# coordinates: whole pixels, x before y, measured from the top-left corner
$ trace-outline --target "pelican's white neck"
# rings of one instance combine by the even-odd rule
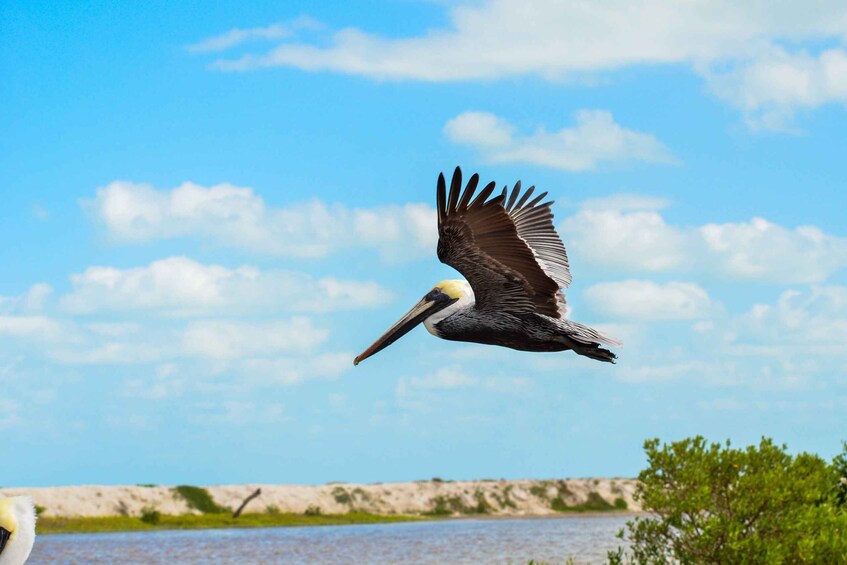
[[[442,288],[446,294],[452,297],[456,297],[459,299],[445,308],[431,315],[424,320],[424,324],[426,328],[432,335],[439,336],[438,330],[434,327],[440,322],[460,310],[462,310],[471,306],[475,303],[474,293],[469,283],[464,280],[451,280],[440,283],[435,288]]]

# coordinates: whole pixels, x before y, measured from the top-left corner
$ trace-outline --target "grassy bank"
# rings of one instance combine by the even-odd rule
[[[191,529],[272,527],[342,525],[418,521],[426,519],[418,516],[400,515],[380,515],[352,512],[343,514],[328,514],[310,515],[287,513],[261,513],[243,514],[237,519],[233,519],[230,514],[174,515],[160,515],[155,523],[130,516],[82,517],[59,517],[41,516],[37,523],[37,533],[42,535],[64,533],[94,533]]]

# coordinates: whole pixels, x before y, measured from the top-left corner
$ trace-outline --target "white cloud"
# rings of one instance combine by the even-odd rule
[[[142,328],[141,324],[130,322],[95,322],[86,324],[85,328],[93,334],[110,338],[120,337],[138,333]]]
[[[728,317],[713,326],[699,329],[690,356],[701,355],[724,359],[738,369],[734,372],[726,371],[710,371],[711,376],[702,376],[721,386],[745,386],[756,390],[771,391],[807,390],[824,387],[834,391],[844,384],[847,373],[847,350],[844,346],[847,341],[847,287],[836,285],[815,285],[804,290],[790,290],[782,292],[775,302],[755,304],[744,314]],[[715,381],[715,375],[723,374],[723,379]]]
[[[264,27],[257,27],[245,29],[237,28],[216,36],[207,38],[187,47],[188,51],[200,53],[224,51],[249,41],[262,40],[271,40],[287,38],[293,36],[298,29],[317,29],[321,27],[316,20],[306,17],[300,17],[287,24],[279,23]]]
[[[661,213],[654,209],[637,209],[638,199],[627,197],[628,211],[620,211],[621,202],[614,200],[591,200],[588,206],[563,221],[560,229],[569,252],[583,261],[611,269],[654,272],[674,270],[709,272],[734,279],[772,281],[784,283],[821,282],[847,266],[847,238],[828,234],[813,226],[785,227],[760,218],[753,218],[747,222],[703,225],[699,227],[675,226],[667,223]],[[645,200],[641,204],[654,208],[656,203]],[[602,209],[603,203],[609,203],[610,209]]]
[[[186,380],[179,376],[180,367],[173,363],[160,364],[155,368],[153,378],[145,379],[130,379],[124,382],[124,395],[128,397],[156,400],[181,396],[187,385]]]
[[[839,237],[826,234],[814,226],[801,226],[789,229],[760,218],[754,218],[744,223],[708,224],[699,228],[699,233],[718,269],[728,274],[739,278],[772,280],[788,282],[820,282],[847,265],[847,238]]]
[[[596,284],[586,289],[584,296],[595,310],[611,317],[648,321],[671,320],[686,320],[707,317],[715,312],[716,307],[705,290],[694,283],[672,282],[664,284],[641,280],[627,280],[627,281]]]
[[[349,27],[334,34],[326,48],[304,43],[286,43],[264,54],[220,61],[217,67],[226,70],[245,70],[270,66],[289,66],[313,71],[327,70],[387,79],[407,79],[439,81],[495,78],[533,74],[556,79],[575,72],[612,69],[634,64],[686,63],[752,55],[775,38],[843,36],[847,17],[843,5],[834,0],[810,6],[784,6],[776,8],[764,1],[737,3],[722,1],[687,3],[670,3],[653,0],[633,2],[616,1],[597,4],[551,0],[501,0],[452,6],[447,13],[451,24],[445,29],[431,30],[420,36],[389,39]]]
[[[49,358],[61,364],[74,365],[125,365],[154,363],[177,357],[179,353],[174,346],[172,331],[158,330],[153,330],[154,335],[136,335],[119,340],[98,338],[97,336],[84,336],[76,343],[45,351]]]
[[[22,313],[27,314],[38,313],[42,311],[51,297],[53,290],[51,286],[43,283],[32,285],[24,294],[17,296],[0,296],[0,314],[6,313],[7,314]]]
[[[240,426],[255,424],[264,425],[281,422],[284,418],[284,406],[280,403],[257,403],[252,401],[232,400],[225,400],[221,402],[203,402],[195,404],[194,408],[200,411],[193,417],[200,425],[207,425],[211,422]]]
[[[811,354],[836,354],[847,357],[847,287],[838,285],[816,285],[805,291],[787,290],[782,293],[775,304],[756,304],[736,325],[737,343],[766,344],[773,347],[765,353],[784,354],[789,347],[794,353]]]
[[[749,125],[758,128],[777,130],[791,129],[795,108],[811,108],[833,102],[847,103],[847,52],[841,48],[827,49],[816,55],[805,52],[790,53],[781,48],[772,48],[767,54],[726,71],[708,71],[707,76],[710,85],[717,95],[744,111]]]
[[[201,321],[189,322],[182,337],[182,349],[186,354],[211,359],[232,359],[279,352],[298,352],[311,351],[326,339],[328,332],[315,327],[309,318],[296,317],[289,320],[265,322]]]
[[[462,388],[475,385],[479,382],[477,379],[466,374],[457,367],[445,367],[437,370],[435,373],[422,377],[410,377],[407,382],[409,387],[413,388],[430,390],[435,389],[451,389]]]
[[[434,208],[423,204],[389,205],[371,209],[351,209],[339,204],[331,205],[315,200],[279,208],[270,208],[252,189],[226,184],[205,187],[189,182],[169,190],[160,190],[148,185],[115,180],[105,187],[98,189],[96,198],[82,203],[105,228],[110,237],[120,242],[135,243],[178,237],[209,237],[224,245],[264,254],[297,257],[322,257],[341,249],[355,247],[374,247],[387,259],[401,259],[431,253],[437,239]]]
[[[705,362],[694,360],[687,361],[673,362],[665,364],[626,366],[616,373],[616,378],[624,382],[637,383],[650,383],[671,381],[681,379],[692,379],[692,377],[702,377],[710,374],[718,368]]]
[[[591,170],[606,162],[644,161],[648,162],[671,163],[677,162],[670,150],[652,135],[626,129],[616,123],[610,112],[599,110],[580,110],[575,114],[576,126],[551,132],[541,128],[528,135],[516,135],[516,128],[501,118],[486,112],[465,112],[447,122],[444,128],[447,137],[453,142],[470,146],[478,150],[489,163],[529,163],[572,171]]]
[[[687,341],[668,343],[665,334],[652,334],[646,325],[642,332],[649,340],[631,357],[624,357],[615,373],[617,379],[632,382],[655,382],[681,380],[713,387],[728,388],[741,387],[757,391],[840,390],[847,380],[847,287],[839,285],[814,285],[803,290],[792,289],[783,292],[771,303],[766,302],[755,304],[745,313],[734,315],[718,312],[711,323],[694,325]]]
[[[305,274],[277,270],[263,271],[250,265],[231,269],[216,265],[205,265],[183,257],[173,257],[152,262],[149,266],[125,269],[97,266],[70,277],[74,288],[60,299],[61,307],[74,315],[105,311],[152,310],[168,314],[185,315],[214,312],[263,311],[302,311],[321,312],[341,309],[370,307],[383,304],[391,299],[391,293],[374,282],[364,282],[341,280],[331,277],[317,279]]]
[[[38,341],[55,341],[61,339],[63,335],[63,331],[61,325],[58,321],[48,317],[42,316],[6,316],[0,315],[0,336],[15,337],[32,339]]]
[[[150,374],[124,381],[124,397],[159,399],[178,396],[189,390],[221,389],[223,376],[238,377],[238,391],[269,385],[291,385],[313,379],[336,379],[352,367],[353,352],[320,351],[320,346],[327,341],[330,332],[307,318],[298,316],[289,319],[269,321],[196,320],[177,326],[140,326],[136,328],[105,328],[96,325],[96,332],[88,326],[78,326],[76,339],[43,350],[44,355],[50,360],[61,365],[114,365],[137,366]]]
[[[623,212],[613,209],[607,210],[587,209],[565,219],[560,228],[566,246],[568,251],[591,263],[618,269],[653,271],[663,271],[683,266],[689,259],[689,238],[684,230],[667,224],[661,214],[655,211],[641,211]]]
[[[278,66],[361,75],[376,79],[433,81],[484,80],[530,75],[558,81],[580,79],[588,73],[608,72],[629,66],[683,64],[704,76],[717,93],[769,127],[774,115],[798,105],[812,106],[829,101],[846,101],[844,49],[832,48],[813,56],[801,51],[789,54],[781,45],[847,39],[847,8],[837,0],[825,0],[813,3],[731,2],[727,0],[696,2],[665,2],[660,0],[616,1],[600,3],[548,0],[492,0],[487,2],[461,3],[447,8],[448,26],[411,36],[391,38],[348,27],[313,42],[289,40],[271,49],[218,60],[212,66],[224,71],[241,71]]]
[[[5,399],[0,399],[0,430],[7,430],[17,426],[22,422],[18,414],[19,407],[16,403]]]
[[[289,385],[312,379],[330,380],[336,379],[352,367],[352,360],[355,354],[351,352],[329,352],[306,357],[274,357],[246,359],[239,367],[242,373],[265,384],[280,384]]]
[[[495,376],[479,377],[469,373],[460,366],[451,365],[439,368],[435,372],[419,377],[401,377],[397,382],[395,389],[395,395],[398,403],[401,407],[416,410],[427,410],[438,401],[436,397],[440,392],[473,388],[499,394],[512,394],[524,391],[533,386],[528,379],[521,377],[511,377]]]

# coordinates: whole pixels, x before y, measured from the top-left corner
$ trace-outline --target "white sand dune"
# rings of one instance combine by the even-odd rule
[[[543,516],[557,513],[554,507],[573,506],[601,498],[612,505],[619,498],[626,502],[628,511],[641,510],[633,498],[637,481],[633,479],[590,479],[487,481],[425,481],[369,484],[333,483],[319,486],[255,484],[212,486],[206,487],[218,504],[236,509],[250,493],[261,487],[261,495],[249,503],[244,512],[264,512],[270,505],[282,512],[304,513],[308,508],[319,508],[322,513],[342,513],[357,510],[379,514],[419,514],[439,509],[462,514],[470,513],[480,505],[491,515],[514,516]],[[24,494],[31,496],[47,516],[83,516],[140,515],[144,508],[153,508],[164,514],[197,513],[169,486],[103,486],[87,485],[66,487],[0,488],[0,495],[9,496]]]

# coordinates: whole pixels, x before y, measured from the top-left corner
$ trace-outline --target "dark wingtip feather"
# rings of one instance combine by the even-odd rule
[[[457,166],[452,177],[449,195],[448,197],[447,212],[449,214],[456,210],[460,192],[461,191],[462,175],[461,169]]]
[[[544,192],[531,201],[526,207],[531,208],[535,206],[542,200],[546,197],[548,193]]]
[[[443,221],[446,210],[445,206],[446,198],[446,181],[443,173],[439,173],[437,184],[437,207],[438,221],[439,225]]]
[[[526,191],[518,202],[516,206],[518,208],[523,208],[526,202],[532,194],[534,192],[535,186],[533,185]]]
[[[505,199],[505,198],[502,194],[493,198],[487,202],[486,203],[486,204],[497,205],[502,205]]]
[[[521,188],[521,182],[522,181],[518,180],[515,185],[512,192],[507,205],[505,207],[509,212],[513,208],[516,200],[520,192]]]
[[[473,209],[479,205],[485,204],[486,199],[491,195],[496,186],[496,183],[492,181],[485,186],[479,194],[470,205]],[[491,200],[492,202],[498,199],[501,201],[505,198],[505,193]]]
[[[475,191],[479,181],[479,175],[475,173],[469,179],[457,209],[458,212],[464,212],[467,210],[469,202]]]

